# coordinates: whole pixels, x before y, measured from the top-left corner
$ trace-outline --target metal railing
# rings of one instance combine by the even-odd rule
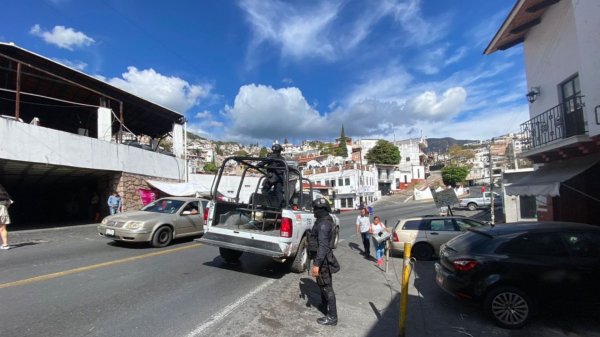
[[[525,136],[522,142],[523,150],[535,149],[557,140],[567,138],[576,135],[582,135],[586,133],[583,111],[585,105],[582,96],[577,96],[567,100],[560,104],[521,124],[521,131]]]

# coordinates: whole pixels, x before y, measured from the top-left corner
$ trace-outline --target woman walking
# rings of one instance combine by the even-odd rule
[[[389,229],[382,223],[379,216],[374,216],[373,220],[373,224],[371,224],[370,231],[374,238],[378,236],[378,234],[385,231],[389,233]],[[374,240],[376,251],[377,266],[382,266],[384,261],[383,258],[385,254],[385,248],[386,240],[382,240],[380,241]]]
[[[8,212],[8,208],[13,202],[10,196],[4,188],[0,185],[0,236],[2,243],[0,246],[0,250],[7,250],[12,248],[8,243],[8,235],[6,227],[10,222],[10,217]]]

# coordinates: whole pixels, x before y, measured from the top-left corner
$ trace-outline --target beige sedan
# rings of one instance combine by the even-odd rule
[[[107,216],[97,228],[99,235],[116,241],[135,242],[150,242],[153,247],[166,247],[175,238],[198,235],[204,233],[205,211],[208,201],[204,199],[183,197],[170,197],[159,199],[147,205],[139,211],[128,212]]]
[[[467,218],[459,216],[425,216],[399,220],[394,228],[391,243],[391,249],[395,252],[403,252],[405,243],[411,243],[411,255],[419,260],[430,260],[434,255],[438,255],[440,246],[456,236],[463,233],[472,227],[488,226],[487,224]]]

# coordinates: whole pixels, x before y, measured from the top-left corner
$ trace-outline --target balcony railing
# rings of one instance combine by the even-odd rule
[[[524,123],[521,124],[521,131],[525,138],[522,143],[524,150],[534,149],[557,140],[568,138],[575,135],[582,135],[586,133],[583,112],[584,103],[581,96],[577,96],[566,101],[546,111]]]

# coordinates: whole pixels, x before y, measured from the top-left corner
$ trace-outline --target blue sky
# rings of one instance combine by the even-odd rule
[[[189,129],[213,139],[267,144],[272,140],[332,139],[338,136],[343,123],[348,136],[355,138],[403,139],[410,136],[449,137],[464,139],[486,139],[519,129],[519,124],[529,119],[522,51],[521,45],[486,57],[481,54],[514,4],[511,0],[478,0],[278,1],[256,0],[224,1],[201,1],[22,0],[7,2],[0,13],[0,41],[9,42],[67,65],[186,115]]]

